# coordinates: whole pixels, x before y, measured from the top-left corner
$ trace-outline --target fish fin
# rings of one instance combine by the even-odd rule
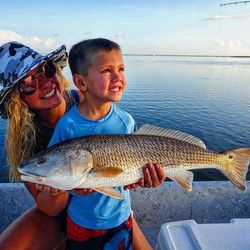
[[[168,172],[167,175],[168,178],[176,182],[184,189],[188,191],[192,191],[192,183],[194,175],[193,174],[191,171],[183,170],[180,171],[176,170],[171,173],[171,171]]]
[[[159,136],[167,137],[183,141],[202,147],[202,148],[206,149],[206,145],[200,139],[195,137],[195,136],[176,130],[165,128],[158,127],[153,125],[145,124],[143,124],[138,130],[133,133],[134,134],[154,135]]]
[[[231,150],[233,151],[221,152],[227,155],[229,159],[229,162],[224,169],[220,169],[231,182],[237,187],[241,190],[243,191],[247,188],[246,187],[245,181],[248,168],[250,161],[250,148],[239,148],[241,149]]]
[[[118,191],[114,188],[104,187],[94,187],[96,188],[91,188],[94,190],[98,192],[111,197],[117,199],[124,199],[124,196]]]
[[[106,167],[104,168],[97,168],[92,170],[92,174],[93,173],[98,176],[103,177],[109,177],[107,178],[115,177],[121,174],[122,172],[123,174],[123,169],[116,167]]]

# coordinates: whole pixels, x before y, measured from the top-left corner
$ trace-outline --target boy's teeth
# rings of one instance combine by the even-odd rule
[[[45,95],[44,94],[44,98],[48,98],[52,96],[54,93],[55,89],[53,89]]]
[[[116,92],[120,90],[120,88],[118,87],[114,87],[116,88],[112,88],[111,91]]]

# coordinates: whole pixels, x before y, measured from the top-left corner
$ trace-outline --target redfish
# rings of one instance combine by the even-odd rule
[[[75,188],[91,188],[97,191],[115,198],[122,199],[123,197],[114,187],[136,183],[143,175],[143,166],[147,163],[158,163],[162,165],[166,171],[167,177],[176,182],[184,189],[190,191],[192,190],[193,173],[188,170],[213,168],[217,169],[223,173],[235,186],[241,190],[245,190],[245,180],[250,160],[250,148],[243,148],[225,151],[218,153],[208,150],[201,140],[191,135],[176,130],[160,128],[150,125],[144,125],[133,134],[125,135],[95,135],[77,138],[57,144],[22,162],[18,168],[22,180],[47,185],[59,189],[69,190]]]

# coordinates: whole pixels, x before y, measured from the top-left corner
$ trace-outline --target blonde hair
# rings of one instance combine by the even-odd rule
[[[20,181],[20,175],[17,168],[21,161],[27,159],[33,155],[36,144],[36,136],[39,128],[36,126],[35,119],[36,115],[31,111],[26,103],[21,99],[20,94],[18,89],[15,89],[12,93],[10,98],[5,107],[7,112],[8,120],[5,144],[7,156],[7,161],[9,165],[10,169],[9,174],[10,181]],[[70,83],[62,74],[61,69],[57,67],[57,75],[61,84],[63,92],[70,87]]]

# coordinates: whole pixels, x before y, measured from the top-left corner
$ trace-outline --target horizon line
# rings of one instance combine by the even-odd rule
[[[239,58],[250,58],[250,55],[245,56],[235,55],[237,56],[229,55],[195,55],[189,54],[191,55],[185,54],[153,54],[155,53],[150,54],[146,54],[132,53],[123,53],[124,56],[161,56],[178,57],[222,57]]]

